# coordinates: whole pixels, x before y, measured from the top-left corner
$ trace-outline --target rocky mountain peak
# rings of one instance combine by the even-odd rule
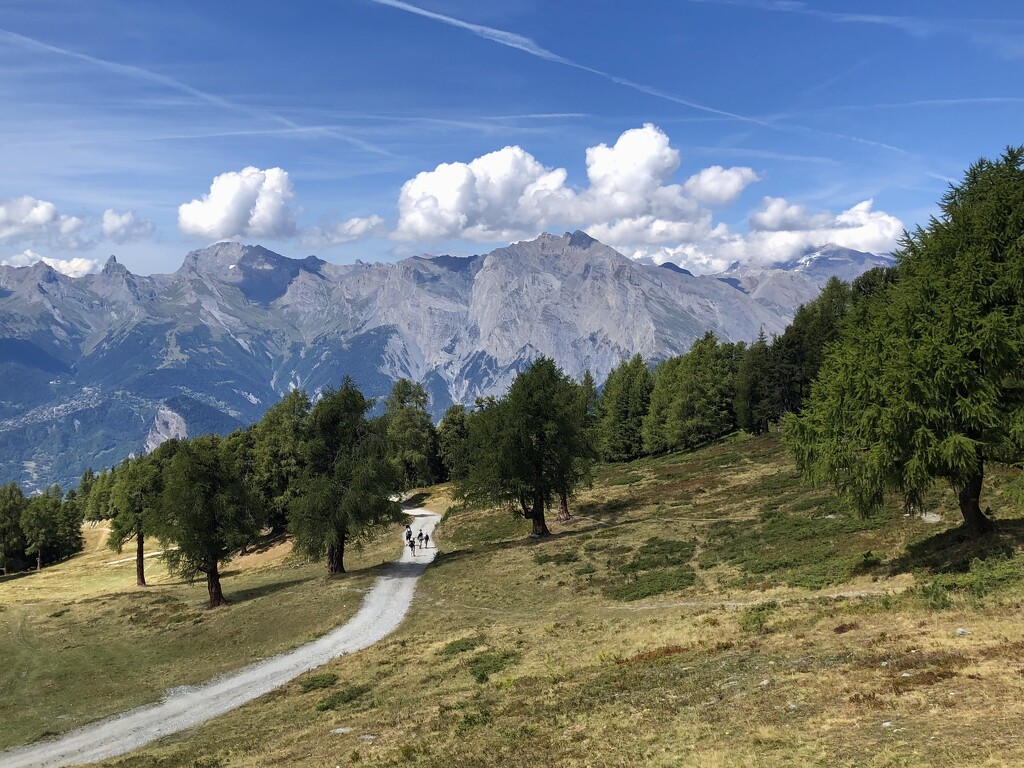
[[[543,235],[474,257],[416,256],[394,263],[333,265],[314,257],[289,258],[259,246],[226,241],[191,252],[174,275],[135,276],[111,257],[101,273],[70,279],[45,266],[0,269],[0,338],[19,343],[17,357],[0,361],[0,380],[11,383],[0,403],[0,479],[21,477],[26,466],[36,467],[33,484],[73,481],[87,465],[109,465],[165,436],[232,430],[255,420],[292,385],[314,394],[350,375],[370,397],[382,397],[400,376],[423,382],[437,417],[452,403],[503,393],[519,371],[540,355],[552,357],[571,376],[589,369],[599,381],[624,358],[639,352],[652,361],[682,353],[709,329],[723,340],[753,340],[760,329],[780,333],[798,305],[820,291],[816,269],[767,269],[730,282],[633,261],[581,231]],[[841,263],[833,252],[821,265]]]
[[[118,262],[115,255],[110,255],[103,268],[100,274],[105,277],[111,277],[117,275],[124,277],[126,277],[131,274],[127,268]]]
[[[188,253],[178,273],[197,272],[204,275],[220,277],[229,274],[229,270],[236,265],[245,253],[247,247],[237,242],[220,242],[205,248],[192,251]]]
[[[29,267],[29,277],[30,281],[42,283],[50,283],[57,282],[59,279],[57,271],[44,261],[40,259]]]

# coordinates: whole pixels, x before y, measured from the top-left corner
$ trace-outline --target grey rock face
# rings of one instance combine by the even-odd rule
[[[560,236],[548,235],[469,258],[418,256],[392,264],[333,265],[316,258],[290,259],[258,246],[222,243],[189,254],[173,275],[136,276],[111,258],[101,273],[73,280],[40,263],[28,268],[0,267],[0,482],[15,480],[35,489],[54,481],[72,483],[86,467],[112,466],[129,454],[151,450],[165,438],[231,430],[254,421],[290,387],[304,387],[313,395],[349,376],[370,396],[383,396],[399,376],[425,383],[436,417],[450,404],[503,393],[517,373],[539,355],[552,356],[566,372],[577,377],[589,369],[600,382],[621,359],[638,352],[654,361],[682,353],[708,329],[728,341],[781,332],[799,304],[819,291],[824,271],[845,267],[834,253],[780,270],[704,277],[634,262],[580,232]]]

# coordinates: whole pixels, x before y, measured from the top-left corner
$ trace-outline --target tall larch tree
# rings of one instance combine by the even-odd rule
[[[210,608],[225,604],[220,577],[220,567],[228,562],[244,546],[251,543],[260,530],[261,521],[253,516],[247,490],[229,452],[225,448],[223,439],[214,434],[183,441],[179,444],[164,469],[160,512],[154,529],[159,538],[172,545],[165,549],[165,557],[170,568],[192,580],[202,573],[206,579]]]
[[[922,496],[938,478],[949,482],[957,494],[965,529],[977,537],[994,525],[980,504],[986,462],[1018,464],[1024,456],[1024,148],[1011,148],[997,161],[981,160],[941,200],[941,215],[905,237],[894,274],[871,290],[872,296],[854,306],[839,343],[831,348],[801,416],[787,417],[784,434],[800,468],[813,479],[833,483],[865,510],[881,505],[886,491],[900,492],[909,508],[919,508]]]
[[[343,573],[346,546],[361,539],[380,527],[396,521],[401,517],[401,507],[395,499],[403,484],[399,471],[391,460],[383,427],[379,421],[370,422],[365,416],[372,405],[347,376],[339,389],[327,391],[312,409],[302,448],[303,474],[289,503],[289,523],[297,550],[316,559],[325,557],[329,574]]]

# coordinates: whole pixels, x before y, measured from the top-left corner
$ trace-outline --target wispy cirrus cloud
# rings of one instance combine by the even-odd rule
[[[391,156],[389,151],[332,126],[319,126],[310,128],[274,111],[258,108],[222,97],[194,87],[177,79],[139,66],[113,61],[55,45],[24,35],[0,28],[0,41],[28,50],[67,58],[113,74],[165,88],[193,98],[208,105],[249,117],[274,123],[294,132],[309,131],[332,137],[350,144],[362,150],[380,155]]]
[[[801,15],[832,23],[853,24],[866,24],[895,28],[917,37],[927,37],[937,35],[955,35],[965,37],[977,46],[995,53],[1005,58],[1024,58],[1024,19],[972,18],[927,18],[916,16],[843,12],[812,7],[806,3],[793,0],[688,0],[693,3],[734,6],[770,12]]]
[[[468,31],[487,40],[518,50],[541,59],[589,73],[626,88],[705,113],[785,133],[810,134],[835,138],[902,154],[909,154],[904,150],[887,143],[841,133],[823,131],[813,128],[788,124],[722,109],[685,98],[659,88],[631,80],[578,62],[545,48],[529,38],[519,34],[465,21],[454,17],[424,9],[401,0],[370,0],[376,4],[390,7]]]
[[[390,7],[427,18],[444,24],[466,30],[480,37],[505,46],[516,49],[535,57],[593,74],[616,84],[662,99],[700,111],[774,129],[778,127],[757,118],[721,109],[681,97],[651,86],[636,82],[580,63],[549,50],[527,37],[511,32],[469,22],[443,14],[433,12],[399,0],[370,0],[377,4]]]

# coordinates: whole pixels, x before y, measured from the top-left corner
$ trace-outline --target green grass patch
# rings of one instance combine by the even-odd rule
[[[349,704],[359,699],[372,690],[372,686],[368,685],[348,685],[343,688],[334,692],[320,702],[317,706],[317,710],[322,712],[327,711],[332,711]]]
[[[694,585],[696,581],[696,575],[692,568],[685,566],[670,569],[653,571],[640,574],[623,582],[608,585],[603,589],[604,594],[615,600],[626,601],[634,601],[688,588]]]
[[[473,650],[480,646],[485,644],[484,638],[477,636],[457,639],[446,644],[438,653],[442,657],[450,657]]]
[[[741,575],[739,586],[768,586],[783,585],[813,589],[820,589],[843,583],[859,573],[869,573],[883,562],[877,548],[884,546],[879,539],[885,532],[878,532],[889,520],[881,517],[864,518],[847,510],[814,517],[784,510],[772,510],[753,520],[716,522],[709,527],[707,541],[698,563],[703,568],[711,568],[721,564],[733,566]],[[842,503],[832,502],[825,509],[842,508]],[[865,552],[865,544],[873,547]]]
[[[316,690],[320,690],[331,687],[336,683],[339,678],[337,674],[331,672],[308,675],[299,679],[298,683],[303,693],[307,693]]]
[[[489,651],[481,653],[471,659],[467,665],[470,672],[474,679],[479,683],[486,683],[490,676],[501,672],[517,663],[522,656],[517,652],[505,650],[507,651]]]
[[[770,631],[768,620],[780,611],[780,605],[774,601],[767,601],[744,610],[740,616],[738,622],[740,629],[747,633],[764,634]]]
[[[534,556],[534,561],[539,565],[553,564],[560,565],[568,565],[579,561],[579,553],[576,551],[566,551],[557,553],[539,553]]]

